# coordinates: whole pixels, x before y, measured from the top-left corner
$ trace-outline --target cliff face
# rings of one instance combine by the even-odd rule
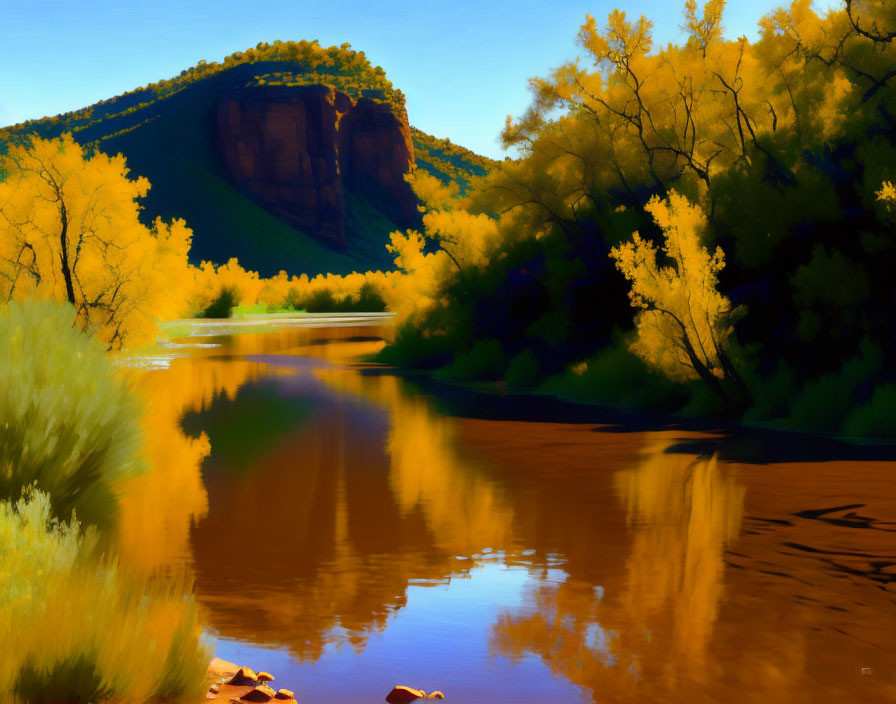
[[[228,174],[238,187],[287,222],[333,246],[344,248],[350,243],[352,233],[346,231],[345,200],[347,189],[370,200],[401,227],[413,227],[419,219],[414,195],[403,177],[414,165],[414,151],[406,116],[396,117],[387,106],[364,98],[357,100],[326,86],[264,86],[235,89],[220,98],[217,111],[217,149]]]

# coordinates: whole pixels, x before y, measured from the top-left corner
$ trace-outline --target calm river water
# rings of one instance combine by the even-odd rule
[[[896,702],[896,449],[854,446],[799,435],[684,429],[637,416],[539,398],[485,394],[397,375],[358,361],[381,346],[388,328],[360,323],[192,339],[168,368],[140,372],[136,382],[147,403],[151,472],[126,487],[120,544],[125,561],[145,571],[186,569],[191,572],[218,657],[275,673],[277,685],[295,690],[302,704],[381,702],[395,683],[445,692],[450,703],[702,702]]]

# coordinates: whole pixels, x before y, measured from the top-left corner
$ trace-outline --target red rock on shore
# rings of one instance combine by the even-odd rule
[[[426,697],[426,692],[422,690],[417,689],[401,685],[398,685],[391,690],[385,699],[388,704],[409,704],[417,699]]]
[[[253,687],[259,683],[259,676],[254,671],[247,667],[240,667],[233,677],[225,683],[234,686],[253,686]]]
[[[240,701],[257,703],[258,702],[267,702],[271,700],[276,696],[276,692],[270,687],[264,684],[261,684],[243,695],[240,699]]]
[[[277,704],[297,704],[293,692],[283,689],[275,693],[272,688],[264,684],[264,680],[273,681],[273,676],[265,672],[256,672],[247,667],[242,667],[215,657],[210,663],[207,674],[210,686],[206,696],[207,702],[215,702],[223,704],[246,704],[250,702],[271,702],[276,699]]]

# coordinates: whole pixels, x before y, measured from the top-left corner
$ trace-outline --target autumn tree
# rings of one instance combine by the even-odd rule
[[[425,171],[417,170],[405,177],[422,205],[418,206],[423,213],[423,238],[435,242],[451,261],[459,273],[463,273],[466,267],[483,265],[499,241],[497,221],[488,215],[470,213],[466,208],[466,203],[459,195],[459,188],[456,182],[445,184]]]
[[[665,235],[662,252],[669,265],[658,260],[658,248],[635,232],[632,241],[611,249],[611,255],[618,268],[631,283],[630,299],[633,307],[640,309],[636,319],[637,336],[632,346],[634,352],[673,379],[684,381],[699,378],[717,395],[728,402],[733,400],[723,381],[733,382],[741,394],[749,395],[727,352],[729,338],[733,330],[731,323],[732,310],[730,301],[718,291],[718,274],[724,266],[724,254],[719,247],[711,254],[702,243],[706,222],[704,212],[673,190],[666,199],[652,198],[646,208]]]
[[[189,282],[187,255],[192,235],[182,220],[166,224],[157,219],[151,228],[140,223],[138,199],[146,195],[150,185],[145,178],[130,179],[124,157],[98,153],[90,155],[68,134],[56,140],[46,140],[35,137],[25,144],[12,145],[0,161],[0,171],[5,177],[0,184],[0,298],[7,300],[32,296],[67,301],[75,307],[80,323],[96,331],[111,350],[148,339],[153,332],[155,319],[174,316],[182,305]]]

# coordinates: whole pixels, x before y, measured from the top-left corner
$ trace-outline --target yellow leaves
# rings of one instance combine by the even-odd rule
[[[187,274],[186,256],[192,235],[182,221],[167,226],[159,220],[151,230],[140,223],[138,199],[146,195],[150,183],[144,178],[131,179],[123,156],[111,157],[98,152],[89,157],[68,133],[55,141],[33,138],[29,145],[12,146],[0,162],[0,169],[8,175],[0,185],[0,298],[7,299],[32,296],[72,301],[84,326],[97,329],[99,337],[113,349],[150,340],[155,330],[154,317],[172,308],[172,291]]]
[[[464,210],[456,210],[450,211],[443,210],[426,213],[422,219],[427,238],[438,240],[443,248],[456,262],[459,268],[464,269],[470,266],[481,266],[487,263],[489,257],[500,243],[500,237],[496,221],[487,215],[481,214],[474,215]]]
[[[875,193],[879,201],[884,203],[891,208],[896,207],[896,187],[891,181],[884,181],[880,190]]]
[[[697,18],[697,0],[686,0],[684,13],[686,30],[704,47],[721,38],[724,29],[721,24],[723,11],[726,4],[725,0],[708,0],[704,3],[702,17]]]
[[[390,309],[397,314],[399,322],[420,311],[428,309],[434,302],[434,298],[451,273],[452,263],[444,250],[424,254],[425,240],[422,234],[414,230],[409,230],[404,234],[395,231],[391,235],[391,244],[387,246],[387,250],[395,254],[395,263],[403,275],[396,277],[393,295],[386,299]]]
[[[717,376],[722,376],[719,357],[731,331],[727,321],[731,303],[717,291],[718,273],[724,266],[724,255],[719,247],[711,255],[701,242],[707,221],[701,209],[673,190],[667,199],[653,198],[645,208],[664,233],[663,252],[672,264],[661,267],[657,261],[657,248],[634,232],[632,241],[613,248],[610,255],[616,262],[616,266],[631,283],[630,298],[633,306],[643,309],[636,317],[637,337],[631,347],[634,352],[673,379],[684,380],[696,378],[704,369]]]
[[[585,24],[581,26],[578,36],[579,43],[592,54],[596,64],[606,61],[618,68],[625,66],[632,58],[648,54],[652,47],[651,29],[653,24],[642,15],[635,26],[626,20],[626,13],[615,8],[608,17],[605,34],[600,34],[593,16],[587,15]]]
[[[443,208],[450,207],[450,203],[459,196],[459,184],[453,181],[446,185],[436,177],[421,169],[417,169],[404,176],[414,193],[423,205],[423,210],[435,208]]]
[[[875,192],[876,199],[883,207],[886,212],[885,217],[896,218],[896,185],[890,181],[884,181],[880,190]]]

